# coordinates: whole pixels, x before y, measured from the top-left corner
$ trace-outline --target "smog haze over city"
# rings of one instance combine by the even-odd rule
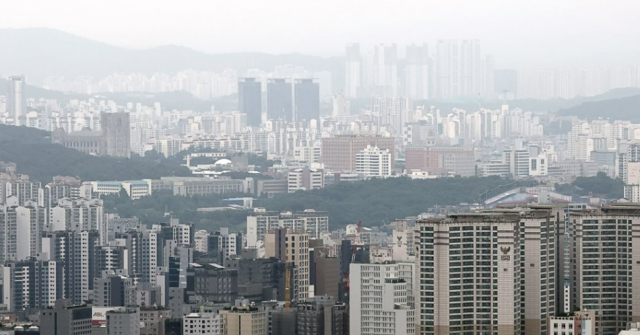
[[[640,1],[550,0],[427,1],[159,0],[0,0],[0,335],[115,335],[446,335],[450,334],[533,335],[640,335],[640,101]]]

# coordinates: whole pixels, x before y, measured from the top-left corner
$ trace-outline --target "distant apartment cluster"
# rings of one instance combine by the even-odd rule
[[[482,55],[479,40],[438,40],[434,49],[430,51],[427,44],[405,46],[405,59],[399,59],[396,44],[384,45],[376,45],[371,52],[361,52],[359,44],[350,44],[346,45],[345,64],[345,96],[349,98],[377,96],[393,97],[398,96],[407,96],[417,100],[422,100],[430,98],[447,99],[461,97],[492,97],[494,93],[494,57]]]

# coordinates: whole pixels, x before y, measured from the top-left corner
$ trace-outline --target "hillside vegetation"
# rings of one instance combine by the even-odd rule
[[[296,212],[311,209],[328,212],[332,230],[347,224],[362,221],[365,226],[379,226],[400,218],[421,214],[433,205],[454,205],[462,203],[480,202],[487,198],[513,188],[534,185],[532,181],[513,181],[496,177],[480,178],[448,178],[428,180],[413,180],[406,178],[375,179],[350,183],[342,183],[328,186],[322,189],[287,194],[268,199],[260,199],[259,203],[268,210]],[[230,197],[252,195],[217,195],[186,197],[172,195],[168,193],[159,193],[134,201],[126,197],[113,197],[105,198],[105,207],[108,212],[115,212],[123,216],[138,216],[143,223],[154,223],[163,220],[166,213],[178,218],[183,222],[193,222],[198,229],[215,229],[226,226],[236,230],[243,230],[250,211],[197,212],[196,208],[221,206],[220,200]]]
[[[576,116],[582,119],[596,119],[600,118],[612,120],[628,120],[634,122],[640,121],[640,94],[626,97],[606,100],[586,102],[576,106],[558,111],[558,114],[562,116]]]
[[[608,177],[604,172],[599,172],[595,177],[578,177],[576,180],[569,184],[556,185],[556,191],[562,194],[569,195],[590,196],[608,199],[621,199],[624,195],[624,182],[619,179],[615,179]]]
[[[69,149],[57,144],[50,143],[50,132],[30,128],[0,125],[0,161],[17,163],[18,173],[29,175],[31,179],[45,183],[50,182],[54,176],[58,175],[78,177],[84,180],[133,180],[147,178],[155,179],[164,176],[185,176],[190,175],[189,169],[180,165],[179,161],[165,159],[161,157],[147,158],[136,156],[129,159],[114,157],[97,157],[82,153],[73,149]]]

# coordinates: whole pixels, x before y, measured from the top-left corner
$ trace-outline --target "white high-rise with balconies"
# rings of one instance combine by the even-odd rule
[[[415,315],[413,283],[415,263],[366,264],[352,263],[350,267],[350,299],[349,309],[350,319],[349,334],[356,335],[415,334]]]
[[[391,152],[387,149],[381,149],[376,146],[373,147],[369,145],[367,147],[356,154],[356,173],[369,177],[381,177],[390,176],[393,171]]]

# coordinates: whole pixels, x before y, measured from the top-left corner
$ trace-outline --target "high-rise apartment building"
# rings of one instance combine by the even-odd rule
[[[46,185],[42,188],[42,197],[39,197],[39,202],[42,207],[53,207],[57,205],[59,200],[65,198],[73,200],[80,198],[80,190],[82,183],[80,179],[72,177],[55,176],[52,182]]]
[[[604,206],[594,210],[570,211],[569,216],[569,224],[572,230],[572,275],[572,302],[574,307],[595,312],[595,334],[612,335],[626,329],[629,323],[640,319],[640,300],[634,288],[640,287],[640,247],[640,205],[620,203]]]
[[[297,301],[301,301],[306,300],[309,296],[310,269],[309,258],[309,235],[305,232],[300,230],[296,231],[285,228],[277,228],[268,232],[265,237],[265,256],[276,258],[287,264],[293,264],[295,271],[289,275],[293,279],[294,287],[290,291],[289,298]]]
[[[408,122],[413,122],[413,102],[411,98],[403,97],[372,97],[372,112],[378,116],[378,121],[377,128],[380,129],[385,128],[397,137],[402,137],[403,125]]]
[[[393,171],[392,154],[388,149],[382,149],[368,145],[367,147],[359,151],[356,155],[356,163],[355,172],[368,177],[384,177],[391,176]]]
[[[29,175],[20,174],[16,174],[12,172],[7,173],[0,173],[0,204],[6,204],[12,206],[24,206],[26,202],[33,201],[37,202],[40,200],[39,191],[42,183],[29,180]]]
[[[294,116],[293,113],[293,94],[291,81],[287,79],[276,78],[274,79],[268,79],[267,84],[267,118],[270,120],[282,119],[288,121],[293,121]]]
[[[287,228],[296,231],[305,231],[309,236],[309,238],[316,239],[321,238],[322,233],[329,232],[329,220],[326,212],[318,211],[310,209],[295,213],[287,212],[282,213],[267,211],[263,208],[255,208],[253,214],[247,217],[247,247],[256,247],[258,241],[264,241],[264,237],[268,231],[277,228]]]
[[[548,318],[555,315],[556,295],[556,228],[558,217],[551,208],[543,207],[500,209],[490,212],[452,214],[447,217],[416,221],[417,269],[416,277],[418,294],[417,305],[416,332],[422,334],[448,334],[456,332],[465,332],[495,334],[546,334],[548,330]]]
[[[429,79],[429,57],[427,44],[419,45],[412,45],[414,44],[406,46],[405,70],[404,93],[407,96],[417,100],[429,98],[430,94]]]
[[[0,208],[0,222],[3,215],[5,220],[3,224],[5,229],[2,235],[4,235],[5,259],[10,260],[25,260],[31,257],[37,257],[41,250],[41,235],[44,231],[46,219],[46,212],[45,208],[40,207],[34,202],[28,201],[25,206],[9,207]]]
[[[529,176],[530,161],[529,156],[529,151],[526,149],[522,149],[510,148],[503,151],[503,159],[504,163],[508,165],[510,175],[514,178],[520,178]]]
[[[336,171],[355,171],[356,163],[356,154],[367,147],[367,145],[389,150],[392,155],[392,162],[394,162],[395,152],[395,140],[393,137],[371,136],[345,135],[333,137],[322,138],[322,160],[326,169]]]
[[[349,297],[349,333],[353,335],[386,334],[414,334],[416,330],[415,325],[417,321],[415,316],[413,283],[415,263],[366,264],[358,263],[351,263],[349,273],[350,292]]]
[[[481,78],[482,72],[482,67],[480,45],[479,40],[463,40],[460,46],[459,53],[460,51],[460,96],[467,97],[477,97],[484,92],[481,91],[483,87]]]
[[[6,110],[7,110],[9,117],[13,118],[14,125],[18,126],[23,125],[20,120],[26,115],[26,99],[25,95],[26,81],[24,76],[11,76],[8,78],[7,101]]]
[[[102,142],[103,142],[102,153],[104,155],[129,158],[131,154],[130,143],[130,117],[129,113],[102,113],[101,116]]]
[[[71,200],[67,198],[63,198],[58,201],[56,206],[51,208],[48,213],[49,217],[48,221],[49,231],[58,231],[73,230],[78,232],[83,231],[99,231],[101,238],[101,244],[107,245],[107,228],[104,219],[104,208],[102,200],[98,199],[93,199],[89,200],[83,199]]]
[[[56,300],[64,297],[64,287],[65,277],[63,271],[61,262],[30,259],[23,261],[5,263],[3,270],[3,303],[9,311],[22,311],[29,308],[46,308],[54,306]]]
[[[350,103],[347,99],[346,101],[345,95],[341,94],[334,95],[333,102],[332,115],[333,117],[346,116],[350,115]]]
[[[294,100],[295,110],[294,117],[295,121],[309,121],[313,119],[318,120],[320,119],[320,88],[317,80],[311,79],[296,79],[294,82]]]
[[[90,290],[93,290],[95,278],[100,276],[102,268],[98,268],[96,256],[96,252],[99,241],[99,233],[96,231],[71,231],[59,231],[46,233],[42,238],[42,249],[43,257],[59,262],[63,265],[63,272],[66,279],[64,287],[65,297],[75,304],[79,304],[89,299]]]
[[[415,245],[415,238],[414,227],[410,226],[409,225],[406,220],[398,220],[393,222],[394,228],[392,234],[393,249],[392,250],[392,259],[395,261],[410,261],[415,259],[416,252]]]
[[[398,71],[397,48],[396,44],[392,44],[390,45],[377,45],[374,50],[373,64],[373,82],[374,86],[373,93],[376,95],[380,95],[390,97],[395,97],[398,93]]]
[[[260,81],[256,80],[256,78],[239,78],[238,85],[238,109],[241,113],[245,113],[247,116],[247,125],[256,127],[261,125],[262,119],[262,90]]]
[[[346,48],[345,75],[345,96],[348,98],[354,98],[358,97],[358,90],[360,89],[362,72],[361,66],[361,60],[359,44],[356,43],[352,44],[347,44]]]
[[[453,40],[440,40],[437,42],[436,49],[435,88],[435,96],[438,98],[450,98],[458,96],[460,92],[460,81],[459,46],[457,41]]]
[[[317,296],[304,302],[297,304],[296,309],[296,324],[297,334],[302,335],[344,335],[349,334],[348,309],[346,305],[337,303],[334,298],[326,296]]]

